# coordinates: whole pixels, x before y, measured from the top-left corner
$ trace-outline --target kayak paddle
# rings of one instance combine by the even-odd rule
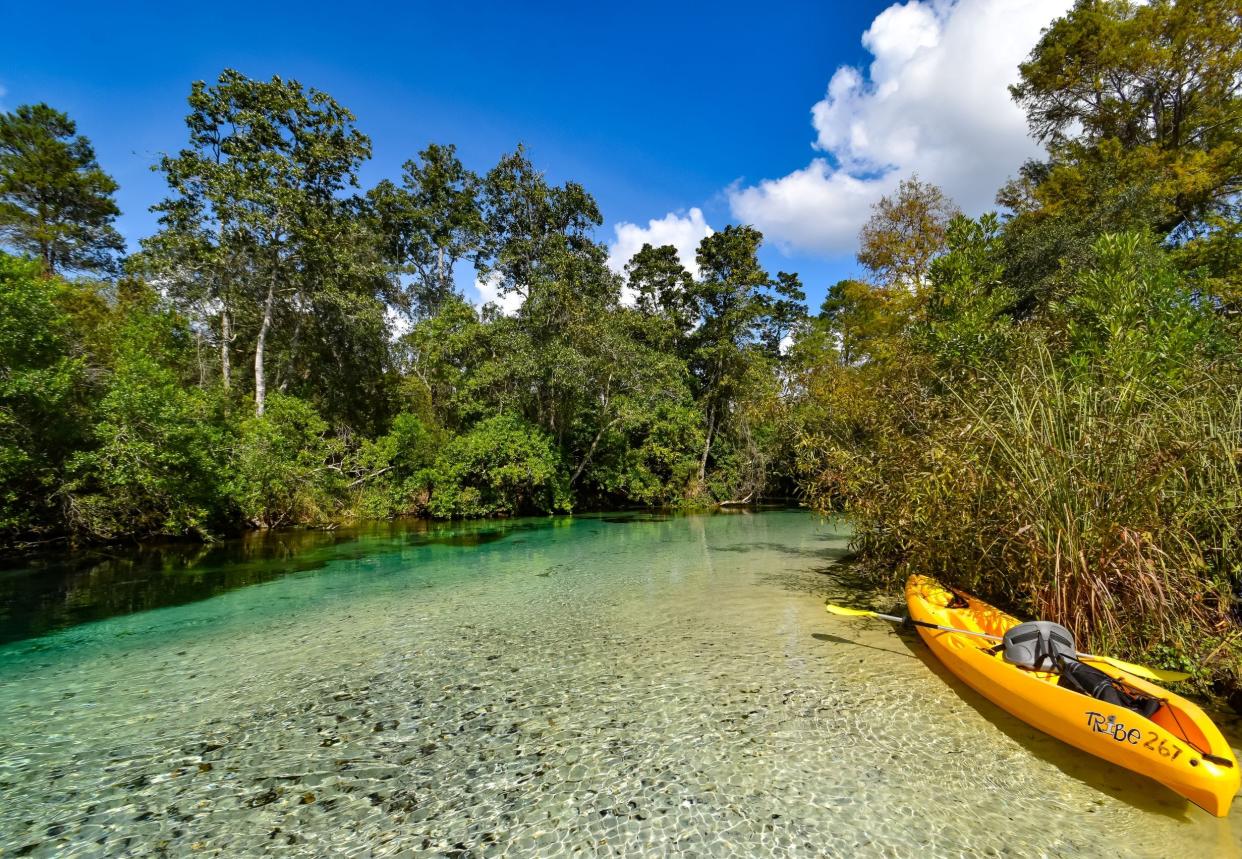
[[[900,624],[909,623],[913,625],[942,631],[975,636],[998,642],[1004,640],[1000,636],[956,628],[868,610],[854,609],[826,603],[825,609],[831,613],[844,616],[859,616],[872,617]],[[1149,668],[1110,657],[1078,652],[1076,656],[1082,661],[1090,661],[1104,663],[1136,676],[1155,681],[1174,682],[1187,679],[1190,675],[1183,672]]]

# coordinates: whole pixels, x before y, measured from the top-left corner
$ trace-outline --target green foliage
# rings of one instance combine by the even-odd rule
[[[841,283],[793,349],[792,381],[802,487],[816,507],[847,510],[856,525],[856,546],[867,568],[893,583],[910,572],[931,573],[1032,615],[1068,624],[1093,649],[1192,665],[1201,678],[1237,688],[1238,630],[1234,604],[1242,576],[1236,517],[1242,485],[1237,456],[1242,420],[1238,391],[1242,361],[1235,320],[1241,116],[1237,83],[1242,64],[1242,15],[1228,2],[1082,0],[1044,32],[1012,91],[1047,148],[1046,159],[1027,163],[997,197],[1011,217],[954,218],[945,225],[892,216],[901,206],[881,205],[860,240],[871,283]],[[926,277],[893,278],[893,255],[876,254],[876,246],[925,249]],[[910,288],[894,293],[882,291],[897,279]]]
[[[257,525],[271,527],[302,522],[322,522],[329,519],[334,506],[334,496],[340,491],[343,480],[340,462],[343,451],[340,442],[328,434],[328,426],[309,403],[286,395],[272,394],[264,414],[251,416],[240,423],[230,485],[232,495],[246,518]]]
[[[223,418],[223,402],[213,392],[187,386],[175,368],[185,363],[186,341],[184,323],[168,312],[137,301],[124,307],[112,335],[113,363],[103,394],[94,409],[90,445],[70,457],[64,495],[69,527],[77,534],[95,539],[115,539],[129,535],[197,535],[207,537],[230,522],[230,505],[225,493],[229,478],[226,469],[230,432]]]
[[[161,232],[147,241],[134,268],[160,276],[188,311],[209,317],[221,359],[220,377],[226,386],[232,382],[230,353],[238,336],[244,336],[253,357],[255,411],[261,416],[265,408],[270,357],[275,350],[286,379],[306,364],[304,353],[322,345],[340,367],[346,359],[365,358],[383,325],[383,309],[377,297],[388,289],[376,238],[359,215],[362,203],[339,194],[356,183],[357,168],[370,154],[370,141],[353,127],[353,114],[323,93],[274,76],[270,81],[254,81],[233,70],[225,70],[214,87],[196,81],[190,93],[189,146],[159,163],[174,195],[159,205]],[[327,405],[335,407],[338,386],[322,386]]]
[[[108,274],[116,270],[116,256],[125,246],[113,223],[119,211],[112,197],[119,186],[99,167],[89,140],[76,135],[76,124],[63,113],[43,104],[19,106],[15,112],[0,114],[0,239],[11,248],[39,259],[48,274],[82,271]]]
[[[443,517],[514,515],[526,512],[568,512],[570,505],[566,475],[552,440],[537,428],[513,415],[498,414],[481,422],[468,432],[451,440],[436,460],[431,473],[432,492],[428,508],[432,515]]]
[[[371,517],[386,517],[423,512],[429,497],[430,470],[443,445],[443,433],[430,428],[415,414],[404,412],[395,417],[388,432],[374,440],[364,440],[355,456],[354,471],[361,475],[352,483],[363,487],[357,504],[358,512]]]
[[[669,350],[684,340],[695,320],[692,294],[693,279],[680,260],[676,248],[668,244],[658,248],[645,243],[626,265],[626,278],[628,287],[633,293],[643,324],[642,337],[654,347]]]
[[[943,372],[951,373],[979,368],[1004,359],[1012,334],[1012,315],[1017,303],[1016,291],[1005,282],[1001,254],[1000,221],[990,213],[977,220],[956,216],[947,229],[945,254],[932,262],[924,325],[921,332],[925,339],[924,347],[937,361]]]
[[[1104,235],[1092,246],[1093,266],[1075,278],[1076,289],[1052,311],[1064,313],[1072,360],[1081,365],[1095,364],[1116,377],[1180,380],[1193,377],[1203,371],[1205,360],[1226,345],[1217,317],[1201,302],[1196,301],[1189,286],[1173,267],[1170,258],[1142,236],[1132,235]]]
[[[1052,268],[1082,260],[1076,256],[1103,232],[1150,232],[1174,245],[1205,245],[1183,257],[1192,265],[1207,265],[1226,301],[1237,299],[1231,281],[1233,254],[1225,249],[1239,216],[1239,193],[1242,189],[1242,93],[1236,84],[1242,74],[1242,15],[1230,0],[1161,0],[1145,4],[1128,0],[1081,0],[1068,14],[1052,23],[1020,69],[1021,80],[1011,91],[1026,111],[1032,131],[1049,146],[1047,162],[1028,165],[1020,178],[1002,191],[1001,202],[1017,212],[1014,249],[1036,301],[1044,301],[1059,283]]]
[[[859,262],[872,272],[878,285],[917,294],[924,287],[932,260],[942,249],[950,220],[958,213],[956,207],[937,186],[919,181],[917,175],[900,181],[895,195],[882,197],[873,208],[872,214],[859,233]]]
[[[703,444],[703,429],[700,415],[691,402],[659,402],[653,410],[637,409],[627,412],[627,419],[614,431],[590,477],[607,497],[644,505],[678,505],[692,493],[698,466],[697,452]]]
[[[706,416],[705,441],[698,470],[699,492],[707,492],[707,469],[714,445],[728,430],[738,428],[727,421],[737,404],[747,396],[752,365],[770,360],[770,353],[757,347],[757,338],[769,318],[770,300],[765,290],[772,286],[771,278],[758,262],[757,253],[762,241],[762,233],[750,226],[730,226],[702,240],[696,257],[702,276],[693,286],[690,294],[700,325],[688,338],[692,349],[690,366],[694,377],[697,398]]]
[[[0,427],[0,467],[6,470],[3,530],[8,539],[41,531],[86,540],[152,534],[212,536],[234,527],[316,523],[347,515],[511,515],[591,506],[703,503],[788,491],[793,437],[781,397],[793,336],[807,326],[804,290],[796,273],[767,274],[756,260],[763,236],[752,227],[730,226],[704,240],[696,258],[703,276],[692,278],[673,247],[643,248],[620,277],[607,266],[608,249],[594,236],[604,217],[582,185],[550,183],[521,146],[481,176],[464,167],[453,146],[431,145],[405,164],[400,183],[382,181],[365,195],[352,192],[371,145],[348,110],[327,94],[278,77],[258,81],[227,69],[214,81],[191,85],[185,147],[159,160],[170,195],[154,207],[160,223],[114,284],[68,286],[22,273],[24,288],[6,297],[11,318],[30,316],[40,348],[8,359]],[[10,132],[37,130],[45,157],[2,161],[5,182],[64,183],[67,162],[106,196],[112,188],[66,117],[41,107],[7,118]],[[455,269],[466,261],[517,310],[472,307],[455,291]]]
[[[842,456],[830,459],[846,473],[829,475],[838,487],[843,481],[866,555],[900,577],[910,572],[930,573],[1024,606],[1028,612],[1066,622],[1094,646],[1127,648],[1139,653],[1152,643],[1177,641],[1191,623],[1220,622],[1231,569],[1238,565],[1235,546],[1238,533],[1229,511],[1237,501],[1237,473],[1229,446],[1241,428],[1236,400],[1205,395],[1202,391],[1151,386],[1140,380],[1102,387],[1095,376],[1072,367],[1058,367],[1047,348],[1036,345],[1031,362],[1002,371],[987,383],[950,390],[949,402],[915,432],[887,435],[874,443],[865,463]],[[1145,630],[1143,641],[1131,639],[1130,630]]]
[[[822,329],[835,339],[840,361],[847,365],[882,359],[888,355],[891,340],[903,327],[906,321],[902,298],[886,288],[851,279],[837,281],[829,288],[817,321]]]
[[[620,282],[606,267],[607,250],[590,234],[603,220],[595,199],[574,181],[557,187],[549,184],[521,148],[503,158],[483,179],[481,198],[486,233],[478,259],[479,276],[495,284],[502,296],[519,297],[524,330],[538,343],[547,343],[551,350],[568,356],[581,351],[578,346],[590,323],[599,313],[615,307],[620,297]],[[536,420],[557,435],[568,425],[568,417],[555,407],[562,399],[561,378],[545,376],[540,384],[554,408]]]
[[[456,295],[453,279],[453,268],[458,261],[480,249],[485,229],[478,199],[480,177],[465,168],[456,155],[456,146],[432,144],[403,166],[403,185],[399,187],[386,180],[380,182],[368,195],[386,256],[395,275],[414,274],[416,279],[409,297],[411,307],[418,316],[435,316],[449,297]]]
[[[996,220],[958,220],[950,227],[947,252],[934,263],[925,315],[901,337],[893,359],[804,373],[802,471],[805,489],[818,507],[847,509],[857,526],[857,547],[875,571],[896,579],[912,572],[929,573],[1069,626],[1094,648],[1138,655],[1176,650],[1220,657],[1217,640],[1201,631],[1229,625],[1230,594],[1242,570],[1234,511],[1242,491],[1236,456],[1242,413],[1236,393],[1242,351],[1164,251],[1140,235],[1105,235],[1087,251],[1088,266],[1072,277],[1073,291],[1035,323],[1015,324]]]
[[[794,336],[807,327],[804,287],[795,273],[767,274],[756,259],[763,236],[750,226],[730,226],[704,240],[696,257],[702,276],[692,278],[673,247],[643,247],[620,277],[607,266],[608,249],[594,236],[603,219],[595,200],[578,183],[549,183],[521,146],[481,176],[463,166],[453,146],[430,145],[405,164],[400,183],[383,181],[364,195],[351,192],[371,146],[349,111],[326,94],[279,77],[258,81],[227,69],[214,81],[191,86],[185,147],[162,158],[157,168],[168,182],[169,197],[154,207],[160,225],[115,284],[65,286],[5,258],[23,287],[3,297],[9,325],[0,431],[0,467],[6,470],[3,530],[8,539],[45,530],[83,540],[159,534],[213,536],[234,527],[317,523],[348,515],[512,515],[592,506],[704,503],[787,491],[793,439],[782,397]],[[58,157],[3,161],[6,182],[66,182],[52,167],[70,162],[106,196],[113,188],[64,117],[41,107],[5,120],[43,127],[41,148]],[[455,290],[455,268],[466,261],[517,310],[471,307]]]
[[[61,481],[64,459],[82,442],[79,403],[85,372],[83,360],[71,354],[71,321],[57,304],[68,287],[59,280],[43,278],[40,265],[0,254],[0,535],[14,535],[41,530],[57,517],[56,495]]]

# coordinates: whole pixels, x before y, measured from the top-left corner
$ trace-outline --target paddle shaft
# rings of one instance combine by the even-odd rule
[[[926,628],[942,631],[963,634],[984,638],[993,641],[1001,641],[1002,637],[994,635],[945,626],[928,622],[916,620],[911,618],[889,615],[876,612],[875,617],[899,624],[907,623]]]
[[[1004,640],[1001,636],[955,628],[917,620],[912,618],[889,615],[876,612],[876,617],[897,623],[909,623],[913,625],[942,631],[975,636],[998,642]],[[1081,660],[1088,661],[1101,661],[1118,668],[1114,662],[1107,657],[1081,652],[1077,652],[1076,657]],[[1128,670],[1122,667],[1122,671]]]

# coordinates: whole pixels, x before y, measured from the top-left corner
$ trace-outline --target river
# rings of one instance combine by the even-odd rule
[[[1241,802],[1228,819],[1216,820],[1157,784],[1082,754],[1025,726],[952,679],[913,636],[879,622],[829,616],[822,603],[874,601],[841,564],[850,536],[842,523],[785,510],[694,516],[623,514],[456,524],[392,523],[330,533],[270,534],[203,548],[145,547],[53,560],[0,574],[0,856],[515,856],[592,855],[853,856],[1239,856]]]

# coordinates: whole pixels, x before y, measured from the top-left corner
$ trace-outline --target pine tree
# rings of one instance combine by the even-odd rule
[[[115,274],[124,242],[112,224],[120,212],[113,198],[118,184],[100,168],[89,140],[76,134],[76,125],[67,115],[44,104],[19,106],[14,112],[0,115],[0,242],[17,251],[39,258],[47,274],[71,272]]]

